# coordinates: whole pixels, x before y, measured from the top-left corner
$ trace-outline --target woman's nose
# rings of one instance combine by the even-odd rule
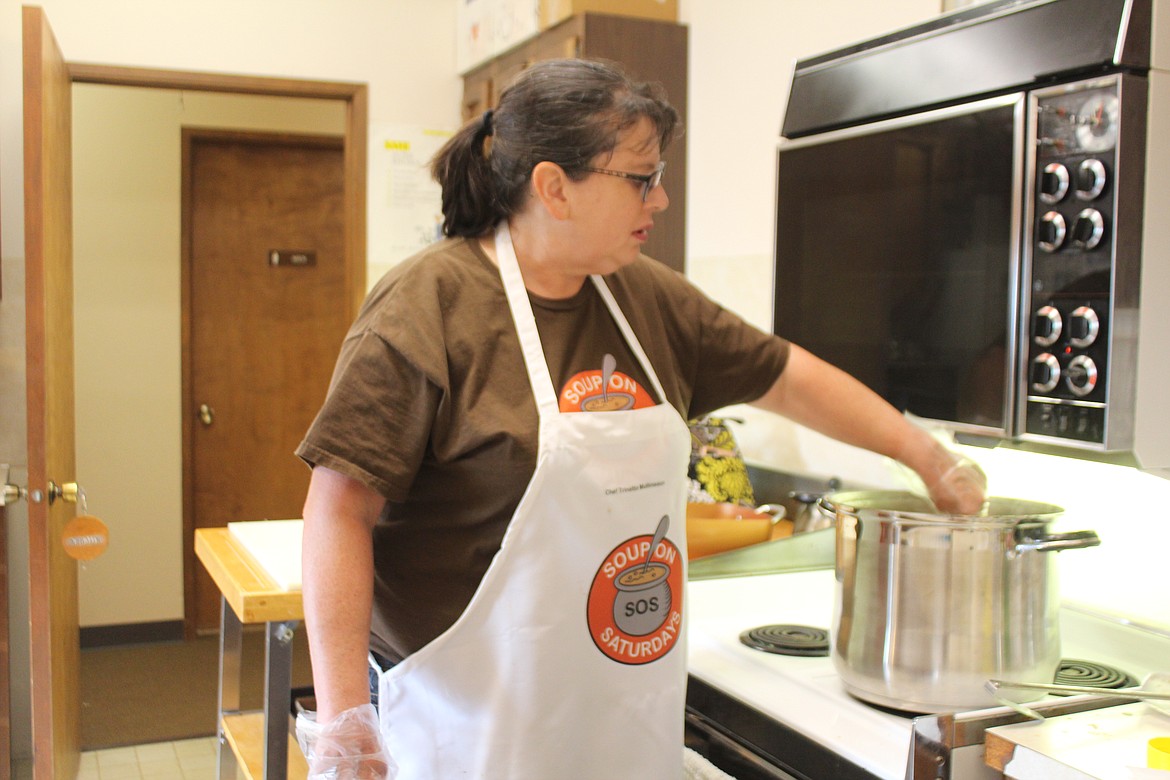
[[[656,211],[663,211],[668,208],[670,201],[669,197],[666,192],[665,185],[661,183],[647,194],[645,203]]]

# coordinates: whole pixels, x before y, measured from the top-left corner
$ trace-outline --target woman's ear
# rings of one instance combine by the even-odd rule
[[[547,161],[541,161],[534,167],[531,178],[533,193],[536,198],[544,207],[553,218],[560,220],[567,219],[570,214],[569,191],[569,179],[564,170],[557,164]]]

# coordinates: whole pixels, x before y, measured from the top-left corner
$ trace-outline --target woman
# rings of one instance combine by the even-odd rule
[[[374,288],[343,346],[328,399],[297,453],[314,467],[304,513],[303,591],[321,733],[313,761],[323,777],[331,762],[359,764],[375,778],[389,761],[378,747],[379,735],[403,778],[683,777],[685,492],[689,439],[684,420],[733,403],[750,402],[847,442],[897,458],[920,474],[942,508],[975,510],[983,499],[979,476],[863,386],[796,346],[747,325],[699,293],[682,276],[639,254],[659,212],[668,207],[661,153],[676,133],[677,114],[654,87],[630,81],[611,65],[564,59],[534,65],[501,95],[498,109],[467,125],[438,153],[432,168],[442,187],[446,239],[395,268]],[[380,718],[371,709],[367,658],[375,662]]]

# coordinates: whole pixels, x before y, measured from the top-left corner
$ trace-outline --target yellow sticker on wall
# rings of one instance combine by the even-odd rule
[[[63,544],[67,555],[78,560],[91,560],[102,554],[108,546],[108,527],[98,518],[91,515],[80,515],[67,522],[63,530]]]

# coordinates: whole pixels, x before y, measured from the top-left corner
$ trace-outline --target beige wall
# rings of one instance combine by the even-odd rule
[[[344,135],[345,102],[141,89],[82,84],[74,87],[74,170],[75,352],[77,480],[86,490],[89,509],[109,524],[112,542],[106,554],[80,566],[80,620],[82,627],[183,619],[180,292],[180,216],[181,131],[184,126]]]

